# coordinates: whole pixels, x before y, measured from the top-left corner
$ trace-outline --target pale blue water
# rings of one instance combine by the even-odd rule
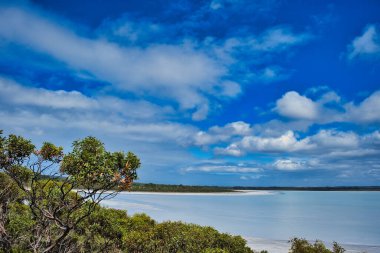
[[[157,221],[176,220],[212,226],[221,231],[248,237],[265,238],[276,240],[287,240],[295,236],[313,240],[318,239],[328,242],[336,241],[343,244],[380,245],[380,192],[321,192],[299,191],[284,191],[266,195],[168,195],[123,193],[104,204],[115,208],[126,209],[131,214],[145,212]]]

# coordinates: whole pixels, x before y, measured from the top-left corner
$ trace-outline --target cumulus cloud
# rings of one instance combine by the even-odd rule
[[[283,171],[289,171],[310,170],[318,168],[321,168],[322,165],[319,159],[310,159],[306,160],[301,158],[297,158],[291,157],[289,158],[282,158],[278,159],[272,164],[272,168]]]
[[[252,130],[250,125],[242,121],[235,122],[229,123],[222,127],[218,126],[214,126],[208,129],[208,131],[200,131],[195,135],[194,140],[194,144],[200,146],[215,144],[215,143],[228,141],[232,138],[236,136],[241,136],[248,135]]]
[[[334,122],[370,123],[380,122],[380,96],[380,91],[376,91],[362,101],[358,105],[353,102],[342,103],[341,97],[333,91],[329,90],[319,96],[321,97],[317,100],[313,100],[295,91],[290,91],[284,94],[281,98],[276,101],[276,105],[274,111],[282,116],[296,120],[307,120],[313,123],[320,123],[324,124]],[[331,107],[332,104],[336,107]]]
[[[287,152],[292,152],[311,149],[312,145],[310,144],[309,139],[298,140],[295,135],[293,131],[287,131],[286,133],[278,137],[271,137],[249,136],[245,136],[239,141],[231,144],[225,148],[216,148],[215,151],[218,154],[222,154],[238,156],[251,152],[262,152],[266,153]]]
[[[288,159],[278,159],[280,160],[276,160],[273,165],[274,165],[274,167],[280,170],[291,171],[295,171],[301,169],[303,166],[302,162],[298,161],[296,161]]]
[[[289,131],[277,137],[251,136],[246,136],[230,144],[226,147],[217,147],[214,149],[215,153],[220,155],[239,156],[255,153],[258,154],[274,153],[281,154],[286,154],[290,153],[295,154],[322,155],[328,157],[361,157],[374,155],[380,153],[380,149],[374,144],[378,133],[374,132],[368,135],[359,136],[358,134],[350,131],[340,131],[333,129],[322,129],[315,134],[298,139],[293,131]]]
[[[275,110],[281,115],[287,117],[298,119],[307,119],[311,120],[316,118],[318,115],[318,108],[317,104],[310,99],[304,96],[302,96],[298,93],[294,91],[290,91],[283,95],[282,99],[277,100]]]
[[[310,137],[309,136],[310,142],[314,143],[316,147],[323,148],[326,152],[327,150],[325,149],[336,149],[340,148],[347,149],[357,148],[359,144],[359,136],[353,132],[345,132],[337,131],[333,129],[326,130],[322,129],[324,130],[321,130],[316,134]]]
[[[349,60],[350,60],[361,57],[375,56],[379,56],[380,54],[380,39],[379,30],[377,26],[373,25],[368,25],[365,29],[363,34],[360,36],[356,37],[348,47],[348,52],[347,56]]]
[[[376,91],[357,105],[356,105],[352,102],[345,104],[346,113],[345,117],[347,121],[362,122],[367,123],[376,122],[380,122],[380,91]]]

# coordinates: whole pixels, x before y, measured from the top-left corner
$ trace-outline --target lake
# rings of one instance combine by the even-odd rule
[[[263,247],[269,247],[273,245],[278,245],[269,252],[284,252],[288,246],[287,241],[293,237],[301,237],[311,240],[319,239],[328,243],[334,241],[341,243],[347,248],[352,248],[352,252],[358,252],[354,249],[370,252],[380,252],[380,192],[335,192],[301,191],[249,191],[244,193],[186,194],[154,193],[122,193],[113,199],[105,201],[104,205],[115,208],[127,210],[129,214],[145,212],[157,221],[176,220],[211,226],[223,232],[241,235],[257,250]]]

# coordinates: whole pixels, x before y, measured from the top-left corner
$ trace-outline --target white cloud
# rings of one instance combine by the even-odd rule
[[[247,50],[257,55],[261,55],[271,53],[283,52],[285,50],[298,45],[305,43],[311,39],[311,35],[307,33],[294,33],[290,27],[282,26],[271,28],[264,31],[263,33],[248,37],[231,37],[224,41],[222,45],[217,47],[212,47],[216,51],[216,55],[220,56],[221,59],[225,59],[230,57],[234,54],[242,51]],[[257,62],[260,62],[260,58],[258,56]],[[205,41],[208,42],[213,40],[211,39]]]
[[[98,30],[101,35],[105,32],[108,36],[106,37],[112,37],[114,36],[128,44],[132,44],[140,42],[147,39],[153,39],[153,37],[161,36],[164,31],[164,27],[159,24],[148,22],[149,21],[140,20],[140,22],[134,22],[129,19],[127,15],[117,20],[106,20],[103,24]]]
[[[347,56],[349,60],[351,60],[358,57],[367,56],[378,56],[380,53],[380,37],[378,29],[379,28],[374,25],[368,25],[365,29],[363,34],[360,36],[355,38],[352,42],[348,47],[348,54]]]
[[[313,159],[305,160],[297,158],[289,158],[283,159],[277,159],[272,165],[274,169],[285,171],[296,171],[310,169],[318,168],[321,165],[319,160],[317,159]]]
[[[279,159],[281,160],[276,160],[273,165],[276,169],[280,170],[291,171],[295,171],[300,169],[304,167],[303,166],[302,162],[298,161],[296,161],[288,159]]]
[[[278,66],[268,66],[256,75],[256,78],[261,81],[266,82],[278,81],[286,79],[294,72],[291,70],[286,70]]]
[[[276,101],[276,105],[274,111],[283,116],[296,120],[306,120],[311,122],[309,123],[317,123],[324,124],[334,122],[370,123],[380,122],[380,91],[376,91],[362,101],[357,105],[353,102],[342,103],[341,97],[333,91],[329,90],[320,96],[320,98],[314,101],[313,100],[294,91],[290,91],[284,94],[281,98]],[[334,105],[335,107],[330,108],[329,105]]]
[[[222,3],[221,2],[217,0],[213,0],[212,2],[211,0],[210,7],[212,10],[217,10],[223,7]]]
[[[199,131],[194,138],[194,144],[200,146],[210,145],[215,143],[228,141],[235,136],[241,136],[248,135],[252,130],[249,124],[242,121],[235,122],[229,123],[222,127],[218,126],[214,126],[209,128],[207,132],[203,131]]]
[[[279,54],[286,54],[294,51],[290,50],[309,41],[313,37],[308,33],[296,33],[292,31],[291,27],[283,26],[278,26],[276,27],[268,28],[263,32],[255,35],[243,37],[231,37],[221,41],[211,37],[206,38],[203,42],[203,46],[210,52],[220,61],[230,65],[236,66],[248,64],[254,66],[254,68],[250,67],[251,72],[249,76],[250,80],[256,82],[271,82],[286,79],[291,75],[293,71],[285,69],[280,66],[274,65],[272,60]],[[241,63],[240,58],[241,56],[245,57],[245,63]]]
[[[72,108],[83,109],[87,109],[99,106],[98,102],[90,98],[85,96],[79,92],[73,91],[68,92],[63,90],[53,91],[40,88],[29,88],[22,86],[11,80],[2,78],[0,76],[0,89],[1,91],[0,96],[1,100],[20,105],[27,105],[48,107],[60,109],[68,109]]]
[[[174,112],[172,108],[165,106],[161,107],[143,100],[138,100],[132,101],[124,100],[111,96],[99,96],[89,97],[77,91],[51,90],[42,88],[26,87],[12,80],[0,76],[0,104],[8,105],[9,108],[17,107],[26,111],[32,111],[34,107],[38,107],[40,111],[59,110],[69,110],[74,109],[73,113],[80,111],[103,113],[111,115],[119,114],[128,117],[130,121],[137,120],[154,120],[171,117]]]
[[[303,43],[310,39],[312,37],[308,34],[294,34],[289,27],[276,27],[266,31],[257,39],[252,39],[250,43],[252,47],[256,50],[265,51],[281,51],[286,49],[291,46]]]
[[[236,164],[232,163],[227,163],[220,161],[209,161],[211,162],[206,162],[191,166],[186,167],[181,169],[182,172],[204,172],[221,173],[225,173],[244,174],[257,173],[262,171],[262,169],[248,164],[240,163]]]
[[[69,26],[67,21],[49,16],[47,13],[29,6],[29,8],[7,7],[3,6],[0,10],[0,37],[6,43],[15,43],[26,47],[31,50],[48,55],[65,64],[73,70],[79,73],[87,73],[97,79],[111,83],[112,87],[134,93],[139,96],[150,96],[171,100],[167,103],[176,102],[182,110],[187,110],[195,112],[191,115],[193,120],[202,120],[206,118],[212,105],[211,100],[216,97],[223,99],[234,98],[242,92],[241,85],[233,80],[228,80],[229,72],[233,64],[237,64],[234,53],[245,51],[256,54],[272,54],[303,43],[310,39],[310,35],[303,33],[299,34],[293,33],[290,27],[282,26],[269,29],[259,35],[243,38],[232,38],[219,42],[209,42],[187,41],[159,44],[151,41],[141,46],[134,46],[136,41],[144,40],[144,36],[148,34],[163,34],[164,25],[151,23],[147,21],[133,22],[124,18],[114,21],[107,21],[97,31],[99,36],[82,36]],[[282,79],[286,76],[280,67],[258,70],[258,79],[267,80]],[[111,28],[111,35],[106,32],[112,41],[112,36],[123,37],[125,42],[121,45],[107,40],[101,32]],[[216,9],[221,7],[219,1],[213,1],[209,7]],[[260,59],[264,57],[254,57]]]
[[[241,148],[240,148],[238,144],[234,143],[233,143],[224,148],[218,147],[217,146],[214,150],[215,154],[222,155],[226,155],[238,157],[238,156],[242,156],[246,154],[244,150]]]
[[[323,94],[319,100],[317,102],[322,105],[328,104],[331,103],[339,103],[341,102],[341,98],[336,92],[332,91],[327,91],[327,92]]]
[[[62,130],[75,130],[92,133],[120,135],[137,141],[152,142],[169,141],[181,145],[185,145],[191,142],[198,129],[192,126],[168,121],[173,113],[172,108],[161,107],[142,100],[138,101],[126,101],[115,97],[107,96],[89,97],[77,91],[68,92],[60,90],[54,91],[41,88],[26,87],[19,84],[14,81],[0,77],[0,87],[1,91],[0,95],[1,121],[0,127],[6,127],[6,129],[25,129],[25,131],[32,129],[37,129],[41,133]]]
[[[360,136],[360,135],[350,131],[339,131],[332,129],[323,129],[313,135],[298,139],[293,131],[289,131],[277,137],[249,136],[245,136],[239,140],[233,142],[226,147],[221,147],[219,146],[214,149],[214,152],[219,155],[238,156],[255,153],[260,154],[270,153],[285,154],[291,153],[292,154],[302,155],[307,154],[332,158],[347,157],[362,157],[375,155],[380,153],[380,134],[376,131],[370,134]]]
[[[373,147],[374,146],[380,147],[380,131],[376,131],[372,133],[364,136],[363,139],[364,143],[368,145]]]
[[[380,122],[380,91],[376,91],[368,97],[362,101],[359,105],[356,106],[353,102],[345,104],[346,113],[345,117],[347,121],[362,122],[366,123],[375,122]]]
[[[310,99],[304,96],[302,96],[298,93],[294,91],[290,91],[283,95],[282,99],[277,100],[275,109],[280,115],[296,119],[301,119],[312,120],[318,118],[318,108],[317,104]]]
[[[220,90],[220,95],[233,98],[240,94],[242,91],[240,86],[238,83],[230,81],[225,81],[221,83],[220,87],[221,91]]]
[[[247,136],[241,140],[240,145],[244,150],[256,151],[265,152],[292,152],[302,150],[311,149],[310,145],[307,139],[301,140],[297,140],[297,139],[293,131],[287,131],[286,133],[278,137],[269,137]]]
[[[124,107],[115,106],[116,110],[96,108],[58,108],[52,109],[48,106],[27,104],[23,105],[0,99],[0,129],[4,129],[6,134],[13,133],[32,139],[34,143],[38,145],[45,141],[52,141],[56,144],[64,147],[66,152],[71,149],[71,141],[91,135],[95,136],[104,142],[109,149],[116,150],[133,151],[141,158],[143,170],[138,173],[143,180],[161,180],[154,177],[162,173],[167,174],[168,168],[178,168],[195,160],[187,151],[185,146],[189,144],[198,129],[188,125],[168,121],[160,118],[160,111],[146,107],[144,103],[137,103],[132,106]],[[146,119],[145,111],[149,112],[151,116]],[[112,101],[108,106],[112,107]]]
[[[146,48],[130,47],[124,47],[107,41],[103,39],[90,39],[78,35],[68,28],[54,23],[49,19],[35,13],[15,8],[1,8],[0,13],[0,37],[10,42],[21,44],[36,51],[47,54],[65,63],[77,71],[88,71],[99,79],[111,82],[119,88],[139,94],[148,94],[176,100],[184,110],[202,106],[205,100],[204,92],[213,95],[216,91],[212,88],[222,82],[221,78],[225,75],[227,70],[223,64],[216,61],[206,54],[187,45],[152,45]],[[229,83],[222,91],[223,96],[235,96],[240,91],[237,83]],[[200,119],[205,117],[201,115],[194,118]],[[206,110],[202,109],[202,114],[206,114]]]
[[[240,176],[240,179],[243,180],[252,180],[259,179],[263,177],[263,175],[258,174],[256,175],[244,175]]]
[[[282,135],[278,137],[270,137],[250,136],[246,136],[242,138],[239,142],[231,143],[228,147],[224,148],[216,148],[215,151],[218,154],[224,154],[236,156],[240,156],[249,152],[260,152],[269,153],[288,152],[292,152],[308,150],[313,148],[308,139],[298,140],[295,135],[293,131],[288,131]]]
[[[225,135],[239,135],[243,136],[248,134],[251,132],[251,128],[249,124],[245,122],[241,121],[236,121],[238,122],[234,122],[226,124],[224,127],[220,127],[216,126],[210,128],[209,131],[213,133]]]
[[[352,132],[342,132],[334,130],[320,130],[318,133],[310,137],[309,136],[310,141],[322,149],[329,149],[346,148],[348,149],[357,148],[359,144],[359,136],[356,134]]]
[[[196,111],[192,114],[192,118],[194,121],[198,121],[206,119],[207,116],[209,111],[209,107],[207,103],[208,102],[204,102],[204,103],[198,106],[197,105]]]

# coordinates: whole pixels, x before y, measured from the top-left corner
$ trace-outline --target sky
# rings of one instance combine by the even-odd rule
[[[203,185],[254,186],[322,186],[345,185],[380,185],[380,2],[376,0],[306,1],[265,0],[261,1],[226,0],[207,0],[106,1],[100,0],[14,1],[0,0],[0,128],[7,134],[13,133],[27,137],[39,146],[46,140],[64,147],[65,153],[70,151],[72,141],[89,136],[96,136],[112,151],[132,151],[141,158],[142,166],[139,172],[139,182]]]

